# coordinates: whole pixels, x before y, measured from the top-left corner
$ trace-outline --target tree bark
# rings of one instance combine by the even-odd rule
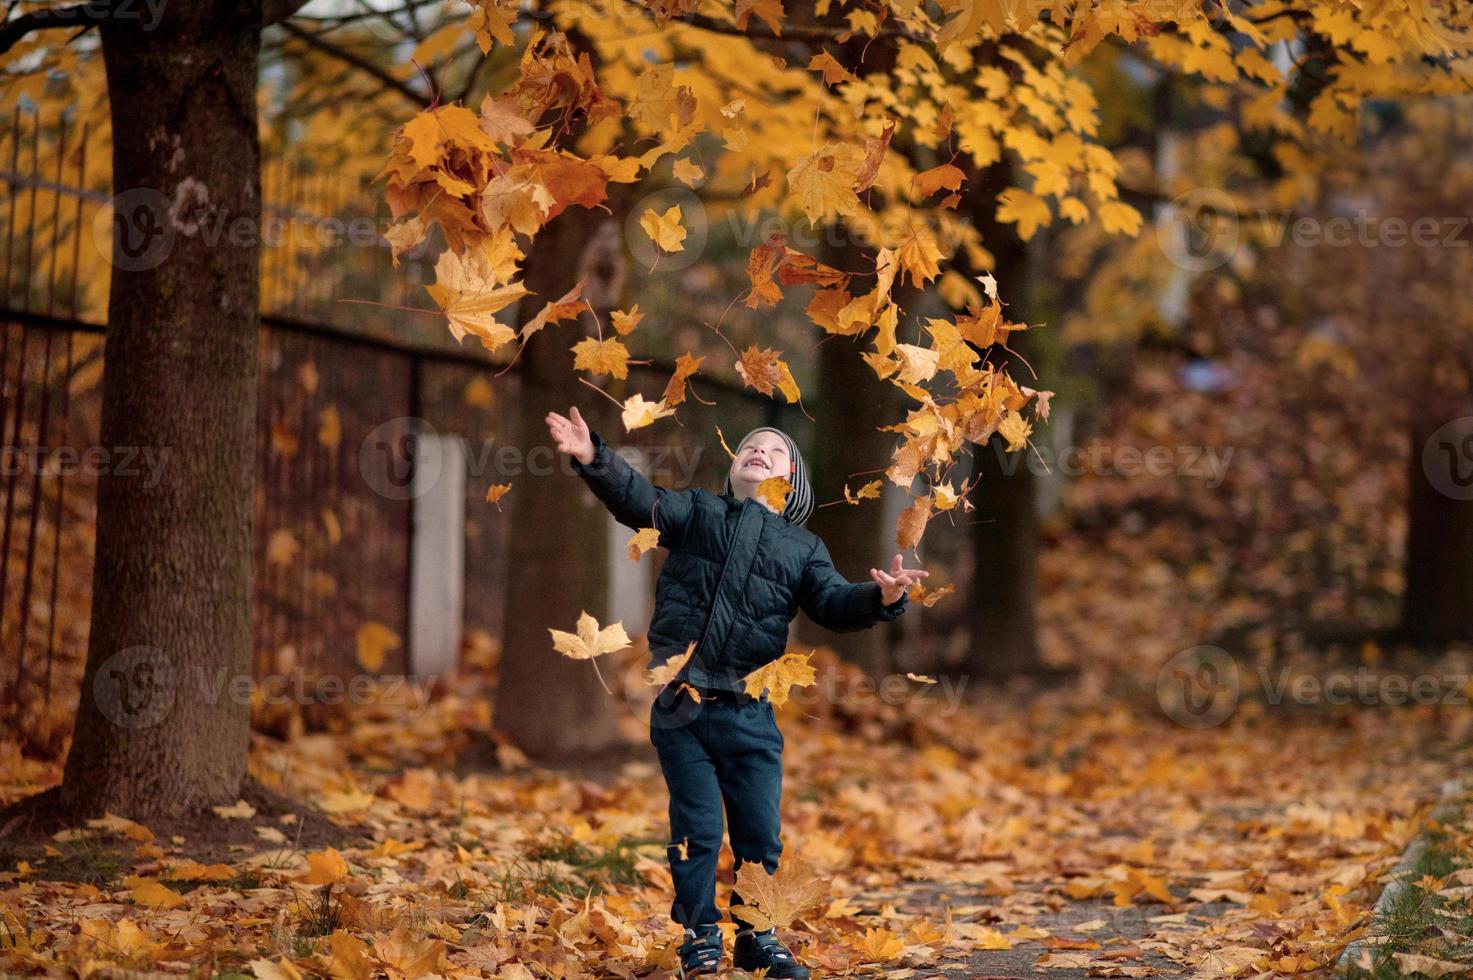
[[[1442,426],[1455,418],[1473,417],[1473,406],[1464,406],[1461,412],[1422,413],[1409,425],[1408,492],[1408,520],[1405,565],[1405,592],[1399,633],[1408,641],[1431,647],[1456,642],[1473,642],[1473,424]]]
[[[100,474],[90,639],[75,732],[61,790],[61,805],[78,817],[111,811],[133,817],[174,815],[236,799],[246,770],[250,707],[239,686],[251,677],[251,558],[259,280],[260,186],[256,97],[261,0],[169,4],[155,24],[141,18],[109,17],[100,26],[111,105],[115,223],[100,442],[114,464]],[[161,454],[157,472],[121,465],[141,448]]]
[[[610,516],[552,444],[544,419],[550,409],[566,415],[575,403],[591,426],[616,449],[624,430],[612,405],[578,381],[569,351],[577,337],[565,326],[548,328],[559,336],[539,336],[522,351],[521,389],[516,400],[518,445],[528,455],[519,486],[509,497],[512,507],[508,599],[493,726],[533,759],[558,760],[608,749],[619,737],[608,698],[591,663],[570,659],[553,651],[549,627],[571,632],[584,609],[605,625],[609,591],[607,529]],[[523,321],[536,313],[541,302],[563,295],[585,270],[590,274],[585,292],[606,326],[609,311],[618,306],[623,274],[621,205],[611,200],[613,217],[600,211],[569,210],[537,234],[526,262],[526,285],[538,298],[524,304]],[[591,314],[579,318],[580,335],[594,335],[597,327]],[[616,676],[606,678],[618,694]]]
[[[894,434],[879,430],[899,420],[901,399],[893,383],[880,380],[861,354],[873,346],[871,335],[858,342],[852,337],[824,335],[818,348],[820,393],[825,404],[843,407],[816,413],[814,444],[807,458],[819,502],[838,498],[848,480],[857,486],[882,476],[895,442]],[[824,540],[838,570],[853,581],[868,581],[868,568],[889,566],[889,559],[895,552],[894,530],[880,501],[869,501],[858,507],[836,506],[816,509],[807,527]],[[877,680],[893,668],[893,646],[900,627],[898,623],[838,636],[800,616],[798,634],[804,643],[833,645],[847,661],[858,665]],[[842,223],[831,230],[838,240],[826,243],[816,257],[830,265],[850,271],[873,267],[874,257]],[[907,309],[916,292],[897,286],[902,308]]]

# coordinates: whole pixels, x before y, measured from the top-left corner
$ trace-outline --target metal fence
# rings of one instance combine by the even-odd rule
[[[362,452],[400,453],[404,419],[421,419],[441,433],[463,435],[478,465],[466,481],[464,628],[500,635],[504,605],[507,514],[483,500],[494,474],[485,472],[486,447],[512,441],[506,404],[518,396],[520,381],[515,369],[489,385],[490,357],[477,348],[458,348],[438,321],[399,310],[426,305],[419,284],[433,276],[430,262],[411,256],[394,268],[386,242],[294,233],[292,229],[387,227],[387,215],[368,181],[318,173],[284,160],[263,166],[263,220],[279,225],[274,244],[263,237],[255,524],[255,661],[257,673],[346,673],[354,671],[356,631],[366,623],[380,623],[403,641],[389,650],[383,672],[408,668],[413,502],[366,479]],[[64,116],[47,122],[34,112],[18,112],[0,129],[2,286],[0,297],[0,552],[0,718],[35,751],[57,751],[69,731],[87,648],[97,476],[105,469],[130,467],[145,481],[162,461],[101,445],[99,428],[112,209],[105,148]],[[730,385],[722,409],[723,425],[788,424],[798,431],[791,409]],[[630,390],[658,390],[670,365],[631,365]],[[660,440],[699,442],[708,409],[693,404],[694,425]],[[413,465],[401,458],[387,461],[389,468]]]

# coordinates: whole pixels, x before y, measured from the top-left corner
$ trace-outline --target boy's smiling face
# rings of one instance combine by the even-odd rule
[[[732,461],[730,473],[733,495],[740,499],[755,495],[756,488],[763,480],[774,477],[790,477],[792,473],[792,462],[786,442],[778,433],[763,430],[749,439],[740,447]]]

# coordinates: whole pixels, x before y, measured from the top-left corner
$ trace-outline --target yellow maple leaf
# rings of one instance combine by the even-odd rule
[[[683,243],[687,232],[681,224],[682,217],[680,205],[673,205],[662,214],[658,213],[653,208],[647,208],[640,217],[640,226],[663,252],[674,253],[682,251],[684,247]]]
[[[681,182],[693,188],[705,180],[705,172],[700,165],[687,158],[682,157],[676,160],[672,167],[672,175]]]
[[[275,530],[269,539],[266,551],[268,563],[285,567],[291,565],[300,548],[294,536],[289,530],[283,529]]]
[[[784,856],[776,873],[769,875],[761,863],[743,862],[737,872],[734,889],[742,896],[743,902],[730,907],[733,916],[742,918],[758,930],[789,927],[802,913],[824,902],[830,893],[831,881],[818,877],[813,868],[796,856]]]
[[[902,269],[910,275],[912,285],[919,288],[940,274],[939,262],[942,255],[931,232],[924,228],[917,228],[902,244],[898,252],[898,258]]]
[[[511,488],[511,484],[490,485],[486,491],[485,500],[489,503],[498,503],[501,499]]]
[[[897,524],[897,545],[902,551],[914,548],[920,541],[930,517],[932,506],[932,499],[928,496],[917,499],[914,504],[902,511]]]
[[[129,887],[133,900],[140,905],[150,908],[163,910],[177,908],[185,904],[185,899],[178,893],[169,888],[156,878],[145,878],[138,876],[131,876],[123,882]]]
[[[588,337],[578,343],[571,349],[575,356],[574,369],[587,371],[593,374],[609,374],[621,380],[628,378],[629,349],[617,338],[600,339]]]
[[[319,423],[318,440],[321,445],[329,449],[335,449],[341,441],[342,432],[341,419],[338,409],[334,406],[326,406],[319,414]]]
[[[295,879],[298,883],[308,885],[322,885],[333,884],[348,878],[349,869],[346,861],[340,852],[330,846],[321,851],[313,852],[307,855],[309,870]]]
[[[237,803],[227,806],[222,805],[212,807],[212,811],[221,819],[244,819],[248,820],[254,817],[257,812],[254,807],[244,800],[238,800]]]
[[[825,144],[815,153],[800,158],[786,176],[793,196],[811,223],[823,218],[856,213],[860,205],[856,190],[859,179],[859,168],[863,161],[854,147],[831,142]]]
[[[759,349],[756,344],[751,344],[740,356],[736,369],[747,385],[766,395],[771,395],[775,388],[781,391],[789,403],[796,403],[800,397],[800,392],[787,364],[781,360],[780,353],[773,349]]]
[[[663,399],[655,402],[648,402],[641,394],[637,393],[624,401],[621,417],[627,432],[653,424],[657,419],[674,415],[674,409],[668,406]]]
[[[852,505],[858,505],[862,499],[880,499],[883,485],[883,480],[877,479],[864,485],[852,495],[847,483],[844,488],[845,501]]]
[[[745,676],[743,680],[746,692],[753,697],[760,697],[765,689],[770,702],[777,708],[786,703],[790,695],[790,689],[794,686],[809,686],[816,678],[816,669],[808,662],[812,654],[801,654],[790,652]]]
[[[1097,209],[1102,226],[1107,233],[1122,233],[1127,236],[1134,237],[1139,234],[1142,222],[1142,214],[1129,204],[1117,200],[1104,203]]]
[[[771,509],[779,513],[783,511],[786,505],[787,499],[794,489],[793,485],[784,477],[768,477],[760,482],[756,489],[757,496],[763,499]]]
[[[750,15],[755,14],[765,22],[774,35],[781,36],[781,29],[784,12],[781,0],[736,0],[736,28],[741,31],[746,31]]]
[[[884,962],[896,959],[904,949],[904,941],[890,929],[866,928],[865,934],[856,947],[864,954],[865,962]]]
[[[275,961],[264,958],[258,958],[250,961],[251,971],[258,980],[303,980],[301,972],[287,959],[283,957]]]
[[[358,664],[368,673],[377,673],[381,671],[386,661],[388,652],[401,644],[400,636],[384,624],[370,621],[360,626],[355,634],[356,657]]]
[[[998,200],[999,205],[996,215],[998,222],[1017,224],[1019,237],[1026,241],[1030,239],[1040,227],[1048,226],[1052,220],[1052,215],[1046,201],[1030,192],[1014,187],[1004,189]]]
[[[374,972],[374,967],[370,959],[371,947],[364,941],[343,930],[338,930],[327,936],[327,942],[331,951],[331,963],[326,965],[328,973],[336,980],[370,980]]]
[[[659,545],[659,532],[657,528],[641,528],[628,542],[628,555],[631,561],[638,561],[644,553]]]
[[[635,329],[645,316],[639,311],[638,304],[634,304],[629,311],[616,310],[610,313],[610,320],[616,332],[622,336],[626,336]]]
[[[1025,448],[1027,444],[1027,438],[1032,432],[1032,427],[1016,410],[1009,410],[1005,414],[997,430],[1007,441],[1007,451],[1011,452]]]
[[[529,293],[522,283],[499,285],[494,283],[489,264],[475,253],[463,258],[452,251],[445,251],[436,263],[436,283],[425,287],[447,317],[452,335],[459,342],[468,334],[478,336],[487,350],[494,351],[517,336],[512,328],[497,321],[493,315]]]
[[[631,642],[620,621],[601,629],[596,619],[584,610],[579,617],[576,634],[549,628],[555,650],[572,659],[589,659],[628,647]]]
[[[697,641],[691,641],[683,653],[671,657],[658,666],[647,670],[645,676],[646,684],[650,686],[662,687],[674,679],[684,667],[693,654]]]

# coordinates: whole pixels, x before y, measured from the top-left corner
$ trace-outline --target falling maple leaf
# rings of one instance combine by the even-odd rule
[[[906,672],[905,676],[906,678],[919,683],[930,685],[938,683],[935,678],[910,672]]]
[[[932,506],[931,497],[920,497],[909,507],[902,511],[897,526],[897,545],[902,551],[913,549],[920,542],[930,517]]]
[[[781,353],[773,349],[759,349],[756,344],[751,344],[740,356],[736,369],[747,385],[766,395],[772,395],[775,388],[781,391],[789,403],[796,403],[800,397],[800,392],[787,364],[781,358]]]
[[[597,620],[584,610],[578,620],[576,634],[549,628],[555,650],[572,659],[590,659],[628,647],[631,641],[624,629],[621,621],[600,629]]]
[[[548,324],[574,318],[583,310],[585,306],[582,294],[586,281],[586,277],[582,277],[575,286],[558,299],[544,305],[540,311],[522,326],[519,336],[523,343]]]
[[[808,662],[811,655],[789,652],[744,677],[743,681],[746,692],[753,697],[761,697],[765,690],[769,700],[776,707],[780,707],[788,701],[792,686],[809,686],[816,678],[816,669]]]
[[[459,342],[468,334],[477,336],[487,350],[494,352],[502,345],[514,339],[516,334],[512,328],[497,321],[493,315],[529,293],[522,283],[499,285],[495,283],[486,263],[474,256],[464,258],[451,251],[445,251],[436,263],[436,282],[425,287],[448,319],[452,335]]]
[[[749,923],[756,929],[788,928],[802,913],[822,903],[830,893],[831,881],[819,878],[813,868],[796,856],[788,855],[781,859],[776,873],[769,875],[763,865],[757,862],[743,862],[738,869],[734,889],[742,896],[743,902],[729,906],[731,913]]]
[[[794,486],[784,477],[768,477],[761,481],[756,488],[756,493],[770,508],[779,513],[785,509],[788,496],[793,492]]]
[[[914,603],[920,603],[928,609],[956,590],[956,584],[942,585],[929,591],[919,582],[914,582],[910,587],[910,600]]]
[[[877,479],[865,484],[856,492],[852,494],[847,484],[844,487],[844,500],[851,505],[858,505],[863,499],[880,499],[883,485],[883,480]]]
[[[587,371],[593,374],[609,374],[621,380],[628,379],[629,349],[617,338],[600,339],[589,337],[579,342],[571,349],[575,356],[573,369]]]
[[[400,636],[384,624],[371,621],[360,626],[356,632],[355,641],[357,662],[368,673],[378,673],[382,671],[389,651],[398,647],[401,642]]]
[[[658,529],[651,527],[641,529],[629,540],[627,552],[631,561],[638,561],[644,553],[659,545],[659,533]]]
[[[663,399],[655,402],[647,402],[641,394],[637,393],[624,401],[621,417],[627,432],[653,424],[657,419],[674,415],[674,410],[667,405]]]
[[[667,384],[661,400],[671,407],[684,403],[687,382],[699,369],[705,358],[688,352],[677,357],[675,370]]]
[[[853,214],[859,209],[860,204],[857,193],[861,160],[857,149],[849,145],[829,142],[812,154],[799,158],[788,174],[788,182],[794,198],[811,223],[817,223],[820,219]]]
[[[692,656],[696,647],[696,641],[691,641],[683,653],[672,656],[661,664],[646,671],[645,681],[648,686],[663,687],[674,679],[685,666]]]
[[[687,231],[681,224],[682,215],[680,205],[673,205],[660,215],[651,208],[644,211],[640,219],[640,226],[663,252],[674,253],[682,251]]]
[[[611,322],[616,332],[621,336],[626,336],[635,329],[644,318],[644,314],[639,311],[638,304],[634,304],[628,312],[620,310],[613,311],[610,315]]]
[[[485,499],[487,503],[498,503],[511,488],[511,484],[490,485],[486,492]]]

